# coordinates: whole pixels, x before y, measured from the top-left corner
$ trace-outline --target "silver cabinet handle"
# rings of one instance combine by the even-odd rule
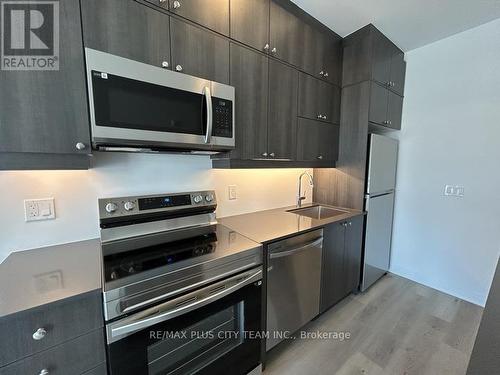
[[[320,71],[319,74],[320,76],[324,76],[325,72],[324,74],[324,71]]]
[[[323,115],[322,119],[327,120],[327,115]]]
[[[77,142],[75,146],[77,150],[83,150],[87,147],[86,146],[84,143],[80,142]]]
[[[270,46],[267,42],[263,48],[264,51],[267,52],[269,51],[270,47]]]
[[[320,246],[321,245],[323,241],[323,237],[320,237],[320,238],[313,241],[304,245],[297,247],[284,251],[273,253],[272,251],[269,255],[270,259],[274,259],[283,257],[295,254],[296,253],[307,249],[307,248]]]
[[[390,121],[386,120],[382,122],[383,124],[387,125],[390,123],[388,122]]]
[[[161,65],[163,69],[164,68],[168,68],[169,67],[169,63],[167,61],[163,61]]]
[[[263,158],[264,157],[267,157],[269,155],[267,154],[269,153],[266,152],[262,153]]]
[[[203,90],[203,94],[205,98],[207,109],[207,117],[205,142],[206,144],[210,143],[212,134],[213,120],[212,98],[210,88],[206,85]]]
[[[38,328],[33,334],[32,336],[34,340],[41,340],[46,336],[47,332],[43,327],[42,328]]]
[[[49,373],[49,371],[48,370],[44,368],[44,369],[41,370],[39,374],[40,375],[48,375]]]
[[[164,3],[168,0],[159,0],[160,4]]]
[[[392,125],[392,121],[390,119],[388,122],[389,125]]]
[[[269,155],[274,158],[275,157],[275,153],[273,152],[274,153],[270,153]]]
[[[278,53],[277,52],[277,48],[275,47],[270,51],[274,54]]]
[[[329,75],[328,71],[327,73],[326,71],[324,74],[324,77],[328,77]]]
[[[323,158],[322,154],[321,156],[320,154],[317,158],[317,159],[322,160]]]
[[[183,69],[182,65],[176,65],[175,70],[178,72],[182,72],[183,70]]]
[[[173,2],[173,7],[174,9],[178,9],[182,6],[181,5],[180,1],[177,1],[177,0]]]
[[[317,117],[318,119],[322,119],[322,114],[318,114]]]

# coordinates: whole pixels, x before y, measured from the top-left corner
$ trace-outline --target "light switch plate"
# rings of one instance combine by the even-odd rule
[[[237,198],[237,192],[236,185],[229,185],[228,188],[228,196],[229,200],[236,200]]]
[[[25,222],[48,220],[55,219],[55,207],[54,198],[46,198],[42,199],[24,200],[25,218]]]

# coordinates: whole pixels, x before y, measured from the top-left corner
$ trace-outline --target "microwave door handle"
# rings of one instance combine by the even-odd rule
[[[208,144],[211,142],[212,131],[213,125],[213,116],[212,99],[210,87],[206,86],[205,86],[203,90],[203,93],[205,98],[207,110],[207,117],[206,128],[205,143]]]
[[[161,306],[149,309],[155,312],[151,315],[147,314],[148,310],[146,310],[146,316],[142,317],[140,312],[138,318],[131,317],[124,323],[118,323],[113,327],[107,327],[108,333],[108,345],[138,331],[187,313],[216,301],[242,288],[247,285],[262,279],[262,269],[257,271],[253,270],[247,272],[243,275],[237,275],[205,288],[197,293],[207,290],[218,289],[217,287],[229,283],[230,286],[221,288],[221,291],[207,295],[200,299],[194,298],[188,298],[186,304],[176,305],[175,303],[176,299],[166,303],[163,310]]]

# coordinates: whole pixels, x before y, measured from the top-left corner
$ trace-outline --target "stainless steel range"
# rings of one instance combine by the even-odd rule
[[[260,368],[260,356],[263,340],[248,332],[262,332],[262,246],[217,223],[215,215],[216,197],[213,191],[198,192],[115,198],[99,200],[99,209],[103,258],[104,300],[109,373],[113,375],[142,374],[219,374],[228,371],[232,374],[246,374]]]

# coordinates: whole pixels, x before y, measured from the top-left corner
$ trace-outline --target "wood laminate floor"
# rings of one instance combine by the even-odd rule
[[[302,329],[307,332],[349,332],[351,336],[350,340],[320,339],[297,339],[288,341],[273,349],[269,355],[264,375],[320,374],[407,375],[461,375],[465,374],[482,314],[483,308],[394,275],[388,274],[364,294],[351,295]]]

